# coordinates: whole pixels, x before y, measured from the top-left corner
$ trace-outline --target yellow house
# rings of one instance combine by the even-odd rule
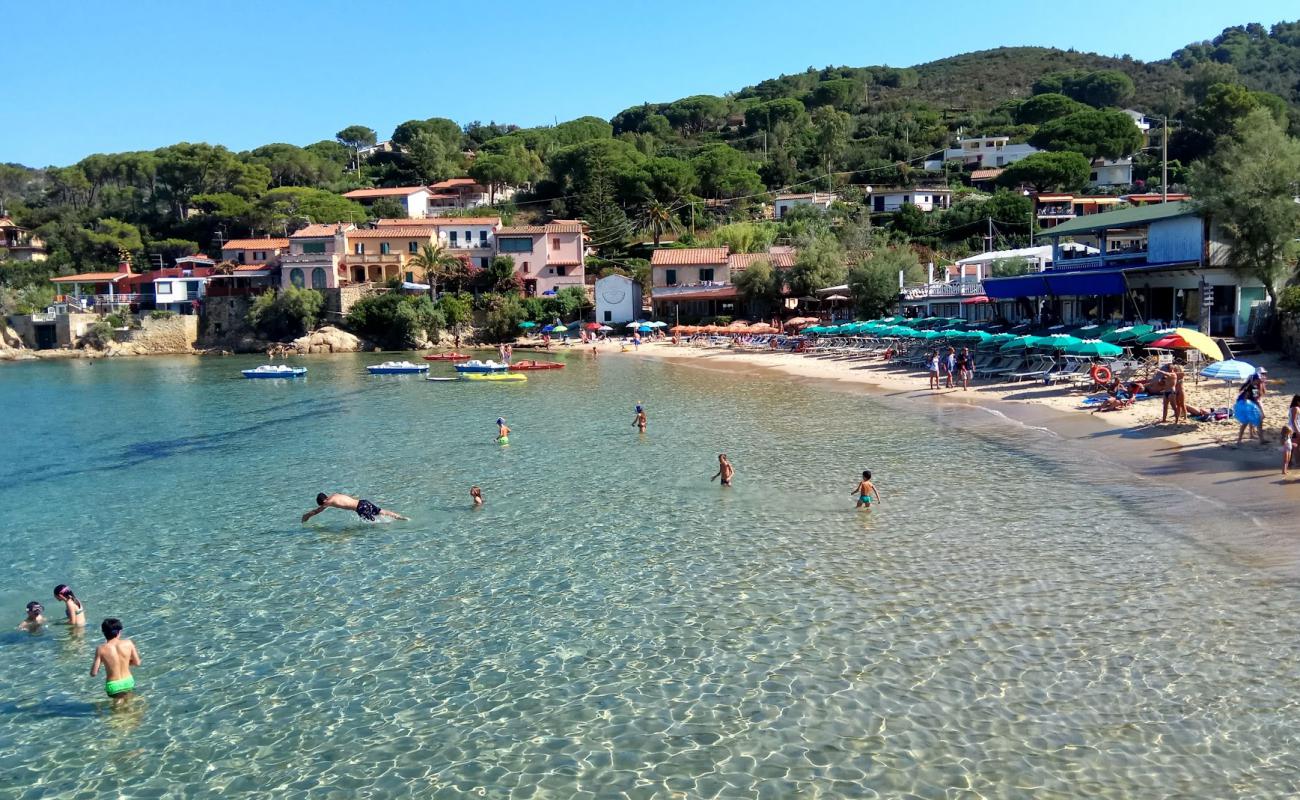
[[[437,227],[432,225],[391,225],[370,229],[347,231],[347,254],[343,259],[352,283],[380,282],[395,278],[406,280],[424,279],[423,271],[410,269],[407,264],[411,257],[419,253],[423,246],[433,244],[437,235]]]

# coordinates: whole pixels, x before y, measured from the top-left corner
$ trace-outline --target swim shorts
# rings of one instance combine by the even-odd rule
[[[499,436],[497,440],[498,444],[503,445],[509,445],[509,440],[508,436]]]
[[[105,685],[105,689],[108,696],[112,697],[132,691],[135,685],[133,676],[129,676],[120,680],[106,681]]]
[[[869,495],[860,495],[859,502],[869,506],[872,501],[872,497]]]
[[[380,512],[380,508],[368,500],[363,499],[358,502],[356,513],[363,519],[370,521],[375,521]]]

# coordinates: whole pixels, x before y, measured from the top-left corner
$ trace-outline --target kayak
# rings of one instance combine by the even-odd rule
[[[293,367],[286,365],[274,365],[266,364],[253,369],[240,371],[244,378],[253,379],[292,378],[306,376],[307,369],[303,367]]]
[[[517,362],[510,363],[509,370],[512,371],[549,370],[562,368],[566,365],[557,362],[528,360]]]
[[[407,361],[393,362],[395,361],[388,361],[380,364],[367,366],[367,370],[372,374],[405,374],[427,372],[429,367],[423,364],[417,364]]]
[[[479,373],[502,372],[508,368],[507,364],[490,360],[486,361],[472,360],[463,363],[455,364],[454,367],[458,372],[467,373]]]
[[[509,373],[499,373],[466,373],[462,375],[463,380],[480,381],[516,382],[527,381],[527,376],[521,374]]]
[[[441,353],[422,356],[425,361],[465,361],[471,359],[470,355],[455,352],[450,353]]]

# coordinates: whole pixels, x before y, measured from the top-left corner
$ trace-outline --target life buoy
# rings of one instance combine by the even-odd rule
[[[1107,385],[1113,380],[1113,374],[1109,367],[1098,364],[1092,367],[1089,373],[1095,385]]]

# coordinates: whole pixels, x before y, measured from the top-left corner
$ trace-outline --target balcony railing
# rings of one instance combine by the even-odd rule
[[[1075,258],[1064,258],[1053,262],[1050,270],[1058,272],[1088,270],[1092,269],[1113,268],[1129,264],[1145,262],[1149,252],[1145,249],[1133,249]]]
[[[976,296],[984,293],[982,283],[965,281],[963,282],[924,284],[905,287],[901,293],[904,299],[911,300],[922,300],[932,298],[954,298]]]
[[[314,253],[286,254],[279,257],[282,265],[305,264],[323,264],[331,262],[335,254],[326,252],[328,253]]]

